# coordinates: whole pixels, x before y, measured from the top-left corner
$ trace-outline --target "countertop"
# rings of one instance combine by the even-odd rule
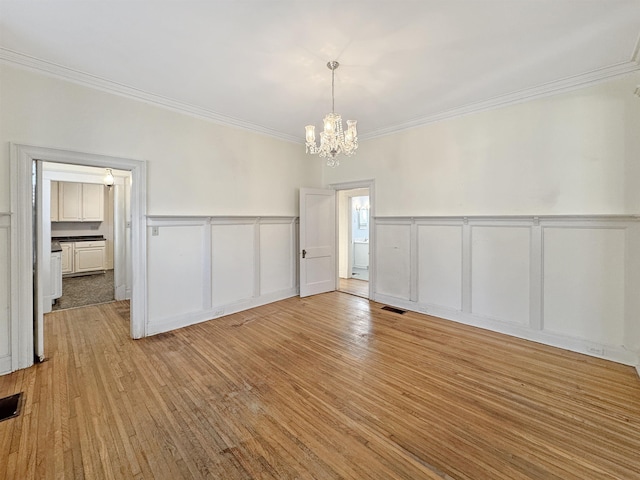
[[[60,243],[57,241],[52,240],[51,245],[51,252],[58,252],[62,251],[62,249]]]
[[[94,241],[100,241],[105,240],[104,235],[91,235],[89,236],[72,236],[52,237],[52,245],[54,241],[55,242],[71,242]]]

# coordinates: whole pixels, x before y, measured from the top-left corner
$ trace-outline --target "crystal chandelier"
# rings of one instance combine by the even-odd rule
[[[324,127],[324,131],[320,135],[320,145],[316,145],[315,126],[309,125],[305,127],[306,133],[306,152],[312,154],[318,154],[320,157],[327,158],[327,166],[334,167],[339,165],[339,160],[338,155],[343,154],[347,156],[353,155],[358,147],[357,132],[356,127],[357,121],[353,120],[347,120],[347,129],[343,132],[342,120],[340,114],[335,113],[334,83],[335,75],[335,71],[339,66],[338,61],[329,61],[326,66],[332,71],[332,112],[326,115],[323,121]]]

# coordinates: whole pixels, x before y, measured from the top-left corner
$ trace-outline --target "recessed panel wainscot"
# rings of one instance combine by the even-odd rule
[[[551,332],[579,337],[594,342],[619,346],[624,344],[625,248],[625,230],[621,228],[565,228],[544,228],[544,329]]]
[[[376,290],[380,294],[406,300],[410,300],[411,282],[411,224],[376,224],[376,250],[377,254],[376,261],[377,274],[376,279]]]
[[[425,304],[434,305],[458,310],[462,310],[462,226],[430,225],[418,225],[418,301]]]
[[[255,248],[254,223],[246,224],[227,224],[223,225],[217,224],[211,226],[212,260],[212,299],[213,305],[220,305],[234,302],[253,297],[255,280],[254,255]]]
[[[472,244],[471,259],[471,269],[472,313],[478,315],[506,322],[513,322],[525,325],[529,324],[530,268],[530,229],[526,227],[472,226],[471,231]]]
[[[192,225],[167,224],[160,226],[148,228],[148,265],[149,323],[165,320],[183,314],[202,310],[203,306],[203,226]],[[153,228],[157,229],[157,235],[153,235]]]
[[[640,363],[640,328],[636,325],[640,312],[640,241],[640,218],[635,216],[583,216],[444,217],[376,217],[374,300],[398,307],[412,310],[631,365]]]
[[[296,232],[296,217],[163,217],[149,217],[149,314],[148,333],[155,334],[223,316],[296,295]],[[153,235],[156,228],[158,235]]]
[[[264,295],[288,289],[294,288],[293,281],[295,277],[295,272],[293,272],[294,262],[291,253],[294,249],[293,240],[292,224],[288,222],[286,223],[280,223],[264,224],[260,225],[259,240],[260,238],[260,293]]]

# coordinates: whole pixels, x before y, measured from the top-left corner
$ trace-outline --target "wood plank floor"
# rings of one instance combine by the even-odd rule
[[[352,278],[339,278],[339,291],[366,298],[368,298],[369,294],[369,283],[368,281]]]
[[[22,415],[0,423],[0,479],[116,478],[155,479],[207,478],[224,479],[346,478],[357,479],[640,479],[640,382],[633,368],[410,312],[401,315],[381,310],[381,305],[351,295],[335,292],[304,299],[294,298],[134,342],[128,338],[128,303],[120,302],[57,312],[45,316],[48,362],[0,378],[0,396],[25,391]]]

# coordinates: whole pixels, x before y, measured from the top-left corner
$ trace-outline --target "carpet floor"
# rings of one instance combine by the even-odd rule
[[[103,274],[98,274],[63,278],[62,295],[52,307],[53,311],[114,301],[114,270],[108,270]]]

